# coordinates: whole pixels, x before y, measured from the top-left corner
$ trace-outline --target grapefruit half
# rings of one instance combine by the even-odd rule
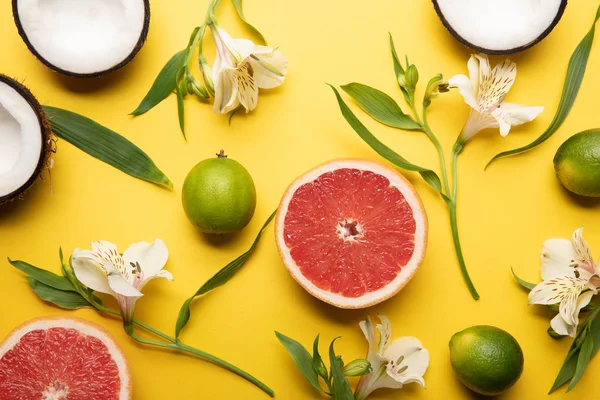
[[[423,261],[427,242],[427,218],[422,202],[411,183],[396,171],[381,164],[365,160],[334,160],[308,172],[293,182],[284,195],[279,207],[275,229],[277,245],[282,259],[294,279],[309,293],[323,301],[341,308],[365,308],[381,302],[397,294],[414,275]]]
[[[110,334],[100,326],[78,318],[60,317],[48,317],[31,320],[13,330],[0,345],[0,400],[131,400],[131,381],[128,365],[122,352]]]

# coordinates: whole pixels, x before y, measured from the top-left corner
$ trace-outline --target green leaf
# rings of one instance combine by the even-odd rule
[[[393,59],[394,69],[397,81],[399,86],[406,101],[410,103],[411,101],[410,96],[408,92],[404,87],[404,81],[405,71],[400,62],[396,51],[393,39],[391,33],[389,33],[389,38],[390,46]],[[407,62],[408,65],[408,59]]]
[[[566,119],[576,99],[582,83],[594,38],[596,24],[600,17],[600,7],[599,7],[593,24],[590,30],[577,47],[571,57],[569,63],[561,97],[557,111],[552,121],[544,133],[543,133],[535,140],[529,144],[512,150],[503,152],[498,154],[491,159],[486,166],[486,168],[496,159],[521,153],[531,150],[544,142],[552,136],[560,127]]]
[[[314,341],[313,346],[313,354],[312,358],[313,362],[313,367],[315,371],[319,375],[327,380],[328,373],[324,363],[318,349],[319,343],[319,335],[317,335]]]
[[[173,92],[177,86],[176,77],[179,70],[183,65],[186,57],[187,49],[178,52],[168,61],[158,75],[149,91],[136,109],[129,115],[137,116],[145,113],[161,102]]]
[[[265,222],[255,239],[250,248],[244,253],[221,269],[199,288],[196,293],[185,301],[180,310],[176,323],[176,338],[179,338],[181,331],[189,321],[191,314],[191,302],[197,297],[205,294],[214,289],[227,283],[241,268],[256,248],[261,237],[264,231],[275,216],[276,212],[275,210]]]
[[[588,334],[585,338],[580,349],[578,357],[574,375],[569,385],[567,392],[571,391],[577,384],[580,380],[591,359],[594,348],[594,341],[592,335]]]
[[[515,279],[521,286],[529,291],[530,291],[537,285],[523,280],[517,276],[512,267],[511,266],[511,271],[513,276]]]
[[[182,133],[185,139],[187,140],[185,132],[185,116],[184,99],[182,90],[178,87],[177,86],[176,93],[177,97],[178,115],[179,125]]]
[[[389,96],[383,92],[363,84],[357,83],[350,83],[341,87],[364,111],[377,121],[389,126],[400,129],[409,130],[420,130],[423,128],[409,116],[404,113],[396,102]]]
[[[162,186],[169,188],[173,187],[172,183],[166,176],[144,152],[127,139],[115,132],[82,115],[62,109],[48,106],[42,106],[48,118],[53,132],[58,136],[92,156],[134,177]]]
[[[575,372],[579,352],[579,348],[575,346],[575,341],[574,341],[568,354],[551,389],[550,388],[549,395],[570,380],[573,376]]]
[[[338,337],[331,342],[329,350],[330,364],[330,369],[333,379],[333,398],[336,400],[354,400],[353,394],[348,381],[343,372],[343,363],[340,362],[340,357],[335,355],[334,344]]]
[[[30,277],[34,278],[37,281],[45,285],[60,291],[65,291],[76,292],[75,288],[67,278],[58,275],[46,270],[41,269],[23,261],[14,261],[8,258],[9,263],[14,267],[18,269]]]
[[[253,33],[257,35],[264,44],[267,45],[267,42],[265,38],[259,30],[249,23],[245,17],[243,10],[242,0],[232,0],[232,2],[240,18]]]
[[[51,303],[59,307],[70,310],[88,307],[92,307],[79,293],[68,291],[63,291],[44,284],[31,277],[26,277],[29,285],[34,292],[43,300]]]
[[[313,367],[313,360],[309,352],[298,342],[276,331],[276,336],[280,342],[286,349],[294,361],[299,370],[301,371],[304,376],[311,384],[315,388],[326,393],[321,387],[317,373]]]
[[[330,85],[336,96],[342,114],[346,120],[359,136],[374,150],[380,155],[398,167],[405,170],[418,172],[429,185],[439,192],[446,202],[452,202],[449,198],[442,193],[441,182],[437,174],[433,171],[413,164],[408,161],[381,142],[361,123],[344,102],[336,88]]]

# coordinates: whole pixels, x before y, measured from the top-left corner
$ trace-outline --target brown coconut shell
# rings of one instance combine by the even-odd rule
[[[150,24],[150,5],[149,0],[143,0],[145,10],[143,27],[138,41],[128,57],[119,63],[108,69],[91,73],[78,73],[66,70],[55,65],[50,62],[43,57],[32,44],[28,38],[24,29],[21,23],[18,11],[18,0],[12,0],[12,5],[13,17],[19,34],[32,54],[45,65],[49,68],[55,71],[68,76],[79,78],[87,78],[100,77],[118,70],[133,60],[143,46],[147,38]]]
[[[5,75],[0,74],[0,81],[7,84],[17,91],[17,93],[23,97],[32,108],[37,116],[39,124],[41,128],[42,144],[38,162],[34,172],[30,177],[23,185],[13,192],[4,196],[0,196],[0,206],[15,199],[20,198],[27,190],[31,188],[41,175],[45,169],[49,167],[51,153],[54,151],[54,138],[52,133],[50,124],[45,114],[41,105],[29,89],[19,82]]]
[[[558,12],[556,16],[548,28],[539,35],[536,39],[529,43],[515,48],[498,50],[499,49],[488,49],[474,44],[468,41],[458,34],[457,32],[447,20],[439,7],[438,0],[432,0],[435,11],[443,24],[450,34],[465,46],[482,53],[490,55],[504,55],[517,53],[529,49],[540,42],[550,34],[562,17],[568,2],[568,0],[562,0]]]

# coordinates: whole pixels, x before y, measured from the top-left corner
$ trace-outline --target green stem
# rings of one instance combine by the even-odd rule
[[[434,145],[437,151],[439,157],[445,194],[450,198],[450,192],[448,176],[447,172],[445,154],[441,145],[439,141],[431,129],[428,123],[427,118],[427,108],[425,105],[423,108],[423,120],[422,124],[424,131]]]
[[[240,376],[257,386],[271,397],[274,397],[274,391],[266,385],[254,377],[230,363],[210,354],[195,348],[194,348],[172,338],[170,338],[171,343],[164,343],[146,339],[139,337],[134,332],[130,332],[130,337],[139,343],[172,350],[176,350],[191,354],[206,360]]]
[[[454,244],[461,271],[464,279],[472,296],[477,301],[480,297],[472,282],[468,272],[462,251],[458,230],[457,217],[457,189],[458,185],[457,168],[457,158],[464,148],[465,142],[459,138],[453,148],[451,169],[453,179],[452,202],[448,204],[452,232]]]
[[[132,322],[136,325],[147,331],[152,333],[172,343],[176,343],[176,339],[175,339],[164,333],[155,329],[148,325],[133,318]],[[121,317],[120,312],[101,306],[95,305],[99,311],[119,317]]]

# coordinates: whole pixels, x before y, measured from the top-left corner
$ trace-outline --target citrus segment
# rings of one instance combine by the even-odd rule
[[[352,160],[338,160],[319,167],[296,180],[288,190],[281,202],[276,229],[278,246],[284,262],[296,280],[312,294],[325,301],[343,308],[360,308],[375,304],[388,298],[399,291],[412,276],[422,261],[426,245],[426,216],[420,199],[408,181],[396,172],[382,165],[368,161]]]
[[[131,398],[129,371],[124,357],[112,338],[100,327],[83,320],[68,318],[43,318],[28,322],[14,330],[0,346],[0,399],[11,399],[36,400],[42,399],[64,400],[123,400]]]

